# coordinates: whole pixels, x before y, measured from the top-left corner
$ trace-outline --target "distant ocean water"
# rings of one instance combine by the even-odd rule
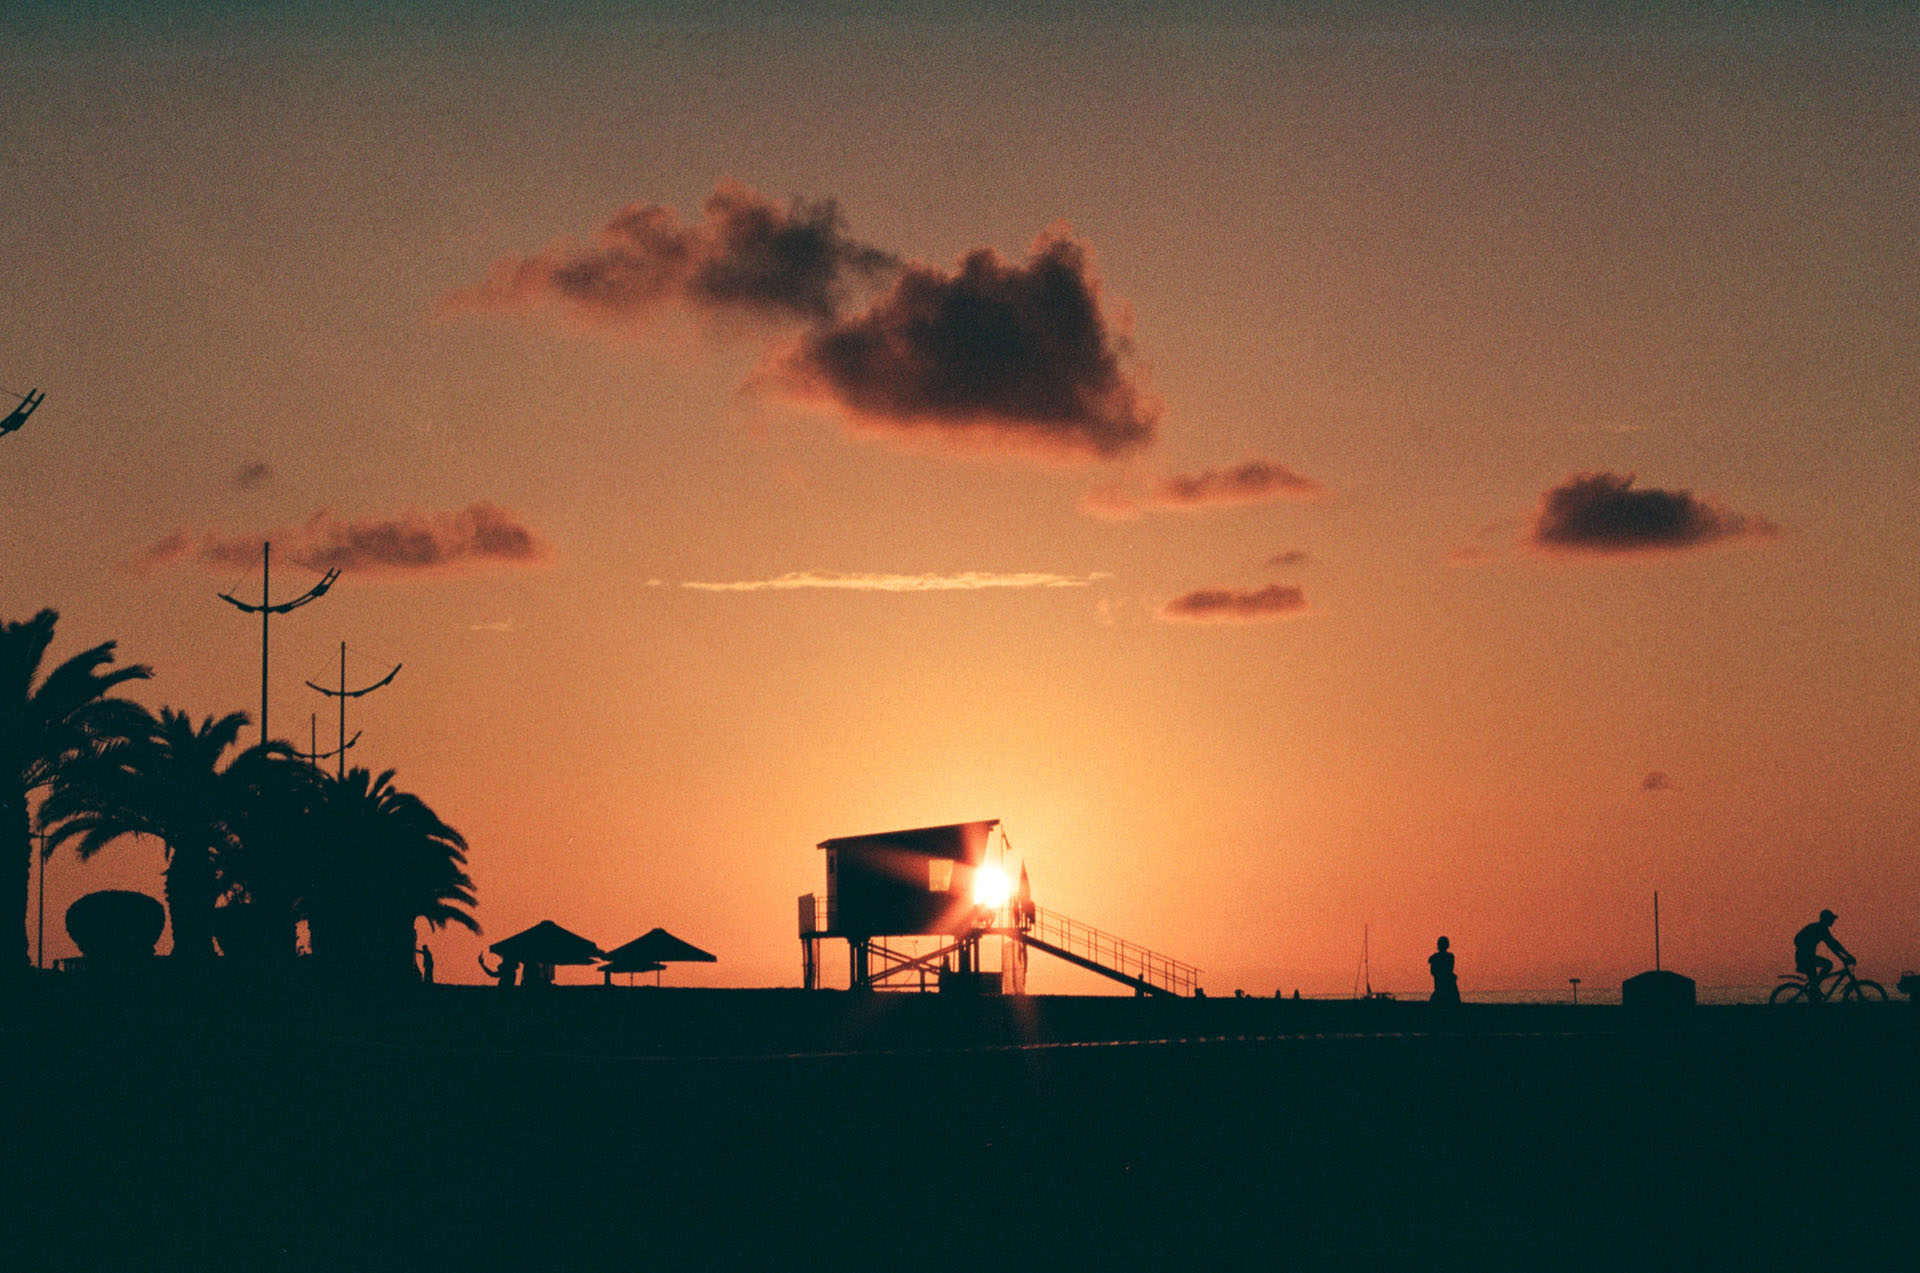
[[[1574,995],[1571,985],[1548,989],[1515,989],[1480,991],[1463,991],[1462,998],[1469,1003],[1573,1003]],[[1777,982],[1759,985],[1712,986],[1700,985],[1696,986],[1696,1001],[1701,1004],[1714,1005],[1765,1003]],[[1591,985],[1583,982],[1578,991],[1578,1003],[1583,1004],[1618,1004],[1622,1001],[1619,984]]]
[[[1571,985],[1555,988],[1527,988],[1463,991],[1462,998],[1467,1003],[1496,1004],[1571,1004],[1575,1001]],[[1696,1003],[1709,1005],[1765,1004],[1776,983],[1753,985],[1709,986],[1696,986]],[[1617,1005],[1622,1001],[1619,984],[1593,985],[1583,982],[1579,989],[1577,1002],[1582,1005]],[[1428,999],[1430,991],[1423,989],[1414,993],[1389,992],[1394,999],[1419,1002]],[[1348,996],[1311,996],[1324,999],[1342,999]],[[1899,998],[1892,991],[1889,985],[1889,998]]]

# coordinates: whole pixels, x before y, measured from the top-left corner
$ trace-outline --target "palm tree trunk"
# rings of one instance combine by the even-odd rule
[[[169,918],[173,931],[173,957],[180,962],[202,965],[214,958],[213,930],[214,876],[207,853],[175,848],[164,876],[164,890]]]

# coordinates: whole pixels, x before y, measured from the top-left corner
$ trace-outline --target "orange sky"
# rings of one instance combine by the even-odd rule
[[[346,564],[332,594],[274,625],[273,729],[301,741],[345,639],[358,682],[405,662],[394,686],[352,706],[356,763],[389,768],[468,836],[488,940],[548,917],[611,946],[661,924],[721,957],[669,975],[678,984],[798,984],[793,897],[823,887],[823,838],[998,816],[1045,905],[1204,967],[1208,991],[1346,993],[1370,924],[1375,986],[1420,990],[1434,936],[1451,936],[1466,990],[1610,983],[1651,963],[1650,894],[1661,890],[1665,961],[1709,984],[1762,983],[1789,965],[1789,935],[1826,905],[1869,976],[1920,965],[1916,374],[1920,240],[1920,21],[1900,7],[1625,20],[1277,16],[1254,5],[1083,19],[1042,7],[1017,21],[935,5],[889,19],[739,3],[693,19],[561,5],[520,20],[449,2],[415,16],[170,17],[152,10],[22,18],[0,52],[1,241],[0,387],[47,390],[46,406],[0,445],[0,618],[60,609],[59,658],[105,638],[158,670],[140,697],[200,714],[258,709],[258,629],[213,594],[260,583],[243,560],[274,535],[276,593]],[[50,954],[71,953],[56,916],[91,887],[157,887],[158,848],[131,844],[49,875]],[[814,220],[817,269],[769,281],[734,215],[778,228]],[[914,328],[949,301],[1006,313],[1051,345],[1015,376],[992,327]],[[480,940],[435,938],[442,977],[471,975]]]

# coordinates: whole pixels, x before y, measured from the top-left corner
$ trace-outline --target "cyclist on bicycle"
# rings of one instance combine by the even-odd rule
[[[1823,943],[1849,967],[1857,961],[1832,934],[1831,925],[1838,919],[1834,912],[1822,909],[1817,921],[1801,928],[1794,939],[1796,969],[1806,978],[1809,996],[1815,999],[1823,997],[1819,982],[1834,969],[1833,963],[1818,954],[1818,947]]]

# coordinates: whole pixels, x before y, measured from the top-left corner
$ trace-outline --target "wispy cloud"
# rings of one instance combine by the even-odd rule
[[[766,579],[722,582],[683,582],[680,587],[707,592],[746,592],[827,589],[896,593],[996,589],[1069,588],[1087,587],[1113,576],[1105,571],[1076,576],[1041,572],[992,573],[988,572],[964,572],[943,574],[851,573],[801,570]]]
[[[779,320],[823,321],[835,316],[852,286],[890,273],[899,263],[891,254],[848,238],[835,201],[794,199],[784,206],[738,182],[721,181],[704,203],[700,222],[684,225],[675,209],[657,204],[632,204],[620,210],[585,243],[564,239],[530,255],[498,259],[481,282],[440,298],[439,313],[528,311],[552,305],[588,326],[635,332],[667,306],[749,314]]]
[[[1310,564],[1312,559],[1308,553],[1299,549],[1292,549],[1279,552],[1266,559],[1265,565],[1271,568],[1287,568],[1304,566]]]
[[[137,574],[184,560],[217,569],[245,568],[259,562],[262,540],[274,542],[277,558],[318,571],[330,569],[389,576],[449,572],[485,566],[523,566],[543,563],[551,557],[551,549],[512,512],[482,500],[460,510],[431,514],[410,509],[392,517],[342,519],[330,510],[320,510],[299,527],[237,536],[216,530],[195,531],[182,527],[156,542],[127,565]]]
[[[1651,792],[1676,790],[1676,785],[1665,771],[1654,771],[1647,774],[1642,780],[1640,785],[1642,790]]]
[[[1263,458],[1251,458],[1234,465],[1165,476],[1153,481],[1144,491],[1132,491],[1116,483],[1090,489],[1081,499],[1081,511],[1100,518],[1127,519],[1155,509],[1189,510],[1252,505],[1280,499],[1314,499],[1327,494],[1324,485],[1281,462]]]
[[[1257,589],[1212,588],[1192,590],[1169,599],[1154,616],[1164,622],[1231,624],[1252,624],[1270,622],[1302,613],[1308,606],[1301,588],[1274,583]]]
[[[1510,519],[1490,523],[1479,528],[1472,541],[1451,551],[1446,558],[1448,564],[1458,566],[1470,566],[1493,560],[1501,554],[1504,544],[1510,540],[1518,524]]]
[[[1527,544],[1538,552],[1571,555],[1621,555],[1677,552],[1729,541],[1773,539],[1781,533],[1778,527],[1764,517],[1736,512],[1714,497],[1695,495],[1687,490],[1633,489],[1635,475],[1601,471],[1575,473],[1542,495],[1528,530]]]
[[[272,481],[273,471],[265,461],[253,460],[242,465],[231,477],[231,483],[237,490],[248,491],[257,489]]]

